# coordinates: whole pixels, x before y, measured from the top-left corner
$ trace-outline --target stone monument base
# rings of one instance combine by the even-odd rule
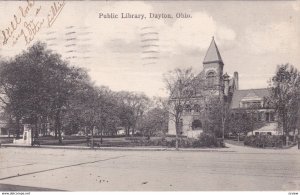
[[[30,125],[28,124],[24,124],[24,128],[23,137],[22,139],[14,139],[13,142],[14,144],[23,145],[31,145],[32,143],[32,130]]]

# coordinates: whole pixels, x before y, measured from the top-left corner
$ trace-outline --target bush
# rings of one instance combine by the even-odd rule
[[[224,145],[222,139],[217,139],[214,135],[202,133],[199,137],[198,139],[195,139],[183,137],[179,137],[178,144],[180,148],[191,148],[212,147],[224,147]],[[148,139],[141,137],[129,137],[124,139],[128,140],[132,146],[155,146],[168,147],[172,147],[172,148],[176,147],[176,138],[174,137],[152,137]]]
[[[251,136],[247,136],[244,141],[244,145],[248,145],[248,146],[264,148],[267,147],[282,147],[283,145],[283,138],[282,136],[270,135],[259,135],[255,136],[253,135]]]
[[[219,139],[215,136],[211,134],[206,133],[202,133],[199,137],[198,139],[187,138],[183,138],[179,139],[179,147],[182,148],[195,148],[212,147],[224,147],[224,144],[222,139]],[[173,139],[169,141],[166,141],[168,147],[175,147],[176,145],[176,139]]]
[[[202,147],[224,147],[224,144],[222,139],[218,139],[215,135],[207,133],[202,133],[199,137],[199,138],[198,142],[200,143],[194,143],[197,145],[195,146]]]

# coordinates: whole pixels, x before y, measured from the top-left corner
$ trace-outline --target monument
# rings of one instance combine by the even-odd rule
[[[31,145],[32,143],[32,129],[30,124],[24,124],[24,128],[23,135],[22,139],[14,139],[13,143],[15,144],[26,145]]]

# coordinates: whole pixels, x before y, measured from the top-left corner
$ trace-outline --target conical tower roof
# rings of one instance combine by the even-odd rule
[[[221,57],[220,53],[214,39],[214,37],[213,37],[210,45],[207,51],[206,55],[204,59],[203,64],[213,63],[217,62],[223,65],[224,64]]]

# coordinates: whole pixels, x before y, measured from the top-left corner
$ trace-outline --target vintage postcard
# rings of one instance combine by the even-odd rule
[[[48,1],[28,0],[24,1],[0,1],[0,191],[4,194],[20,191],[29,194],[36,191],[96,192],[101,191],[214,191],[218,192],[239,191],[277,191],[292,195],[299,195],[300,188],[300,1],[121,1]]]

